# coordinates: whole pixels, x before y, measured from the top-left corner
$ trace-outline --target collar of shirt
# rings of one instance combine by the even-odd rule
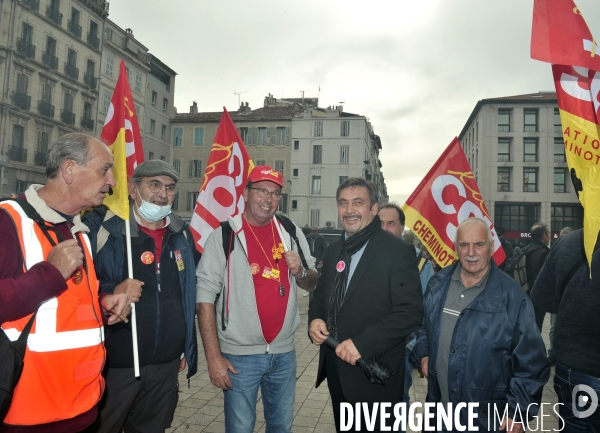
[[[468,288],[479,288],[484,289],[486,285],[489,275],[491,268],[491,266],[481,280],[475,284],[469,287],[465,287],[460,276],[460,275],[462,268],[460,262],[457,262],[457,266],[455,270],[452,275],[451,279],[459,282],[463,287]]]

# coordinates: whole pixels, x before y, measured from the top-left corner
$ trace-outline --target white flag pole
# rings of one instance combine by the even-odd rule
[[[286,243],[284,238],[278,221],[276,217],[274,215],[273,217],[273,221],[277,230],[283,245],[284,251],[285,252],[289,251],[289,249]]]
[[[134,365],[134,371],[135,377],[140,377],[139,364],[138,341],[137,334],[137,323],[136,318],[135,303],[131,303],[131,312],[132,334],[133,349]],[[125,220],[126,230],[127,253],[128,269],[128,277],[133,280],[133,267],[132,263],[131,240],[131,235],[130,220]]]

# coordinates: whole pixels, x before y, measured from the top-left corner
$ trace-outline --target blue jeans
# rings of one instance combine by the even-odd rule
[[[283,354],[236,355],[222,354],[234,367],[238,371],[237,375],[229,373],[233,388],[224,392],[225,433],[251,433],[254,429],[256,418],[256,405],[258,390],[260,386],[264,409],[264,416],[266,423],[266,433],[291,433],[296,381],[296,355],[294,350]]]
[[[412,351],[412,350],[407,347],[405,349],[405,375],[403,400],[407,405],[407,409],[410,402],[410,398],[409,391],[412,385],[412,373],[413,367],[409,360],[409,357]]]
[[[588,393],[580,389],[577,393],[575,402],[573,399],[573,394],[574,388],[578,385],[584,385],[595,391],[596,397],[596,405],[600,400],[600,378],[590,376],[556,363],[555,367],[554,386],[559,402],[564,404],[559,406],[559,414],[563,418],[565,425],[564,432],[573,433],[596,433],[600,432],[600,408],[596,407],[594,412],[592,413],[591,403],[595,400],[590,397]],[[588,395],[588,399],[584,406],[580,406],[579,396]],[[583,412],[588,412],[589,409],[589,415],[582,418],[576,416],[577,413],[583,415]],[[559,420],[559,428],[561,428],[561,421]]]

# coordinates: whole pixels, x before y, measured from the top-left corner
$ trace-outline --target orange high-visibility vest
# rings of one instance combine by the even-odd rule
[[[11,425],[38,425],[73,418],[90,410],[99,402],[104,389],[104,380],[101,374],[105,360],[104,340],[102,315],[98,299],[98,283],[94,269],[90,245],[86,234],[78,233],[84,250],[85,262],[83,269],[78,269],[67,281],[68,289],[57,297],[51,298],[40,305],[28,339],[23,372],[14,392],[12,403],[3,423]],[[15,201],[4,201],[0,205],[11,217],[17,231],[24,260],[25,271],[48,257],[52,245],[40,228],[22,209]],[[31,314],[20,319],[2,324],[2,328],[11,340],[16,340],[30,318]],[[52,237],[58,243],[55,234],[50,231]]]

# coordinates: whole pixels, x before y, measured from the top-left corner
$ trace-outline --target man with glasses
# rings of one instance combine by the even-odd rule
[[[230,218],[208,237],[197,272],[197,306],[199,325],[211,383],[224,391],[225,432],[234,433],[252,433],[255,427],[257,394],[260,387],[267,431],[282,433],[291,432],[294,405],[296,378],[295,332],[300,323],[297,301],[297,287],[312,291],[316,283],[317,275],[307,242],[300,229],[284,217],[274,218],[279,202],[283,180],[281,173],[267,166],[257,166],[251,171],[243,196],[245,203],[245,213]],[[284,252],[283,243],[290,249]]]
[[[195,327],[196,278],[195,271],[199,258],[188,224],[170,211],[175,197],[179,175],[172,166],[162,160],[151,160],[138,165],[128,185],[130,196],[130,218],[133,279],[125,278],[128,274],[126,254],[125,222],[102,206],[83,216],[91,232],[90,237],[102,293],[125,293],[136,306],[138,347],[140,371],[140,379],[134,377],[131,324],[121,324],[106,330],[106,346],[108,357],[105,373],[106,379],[106,393],[100,405],[100,415],[92,431],[110,433],[121,431],[163,432],[170,426],[178,398],[178,373],[188,367],[187,379],[197,372],[197,341]]]

